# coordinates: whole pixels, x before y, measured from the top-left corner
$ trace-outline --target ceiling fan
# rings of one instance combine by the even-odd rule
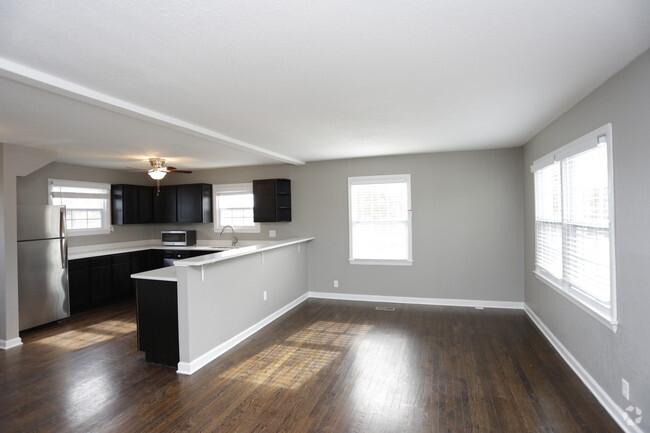
[[[159,158],[148,158],[152,168],[148,170],[148,173],[151,178],[158,181],[164,178],[166,174],[171,173],[192,173],[192,171],[184,170],[180,170],[174,167],[169,166],[165,167],[165,159]]]
[[[184,173],[188,174],[193,172],[192,171],[184,170],[180,170],[174,167],[169,166],[165,166],[165,159],[161,158],[149,158],[149,162],[152,168],[147,170],[149,176],[157,182],[157,192],[159,195],[160,189],[160,180],[164,178],[168,173]]]

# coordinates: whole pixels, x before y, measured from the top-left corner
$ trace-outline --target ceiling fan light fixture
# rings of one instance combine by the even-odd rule
[[[164,178],[166,174],[166,172],[152,169],[148,171],[148,173],[151,178],[155,180],[160,180]]]

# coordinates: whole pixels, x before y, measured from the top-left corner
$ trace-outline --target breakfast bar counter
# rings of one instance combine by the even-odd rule
[[[136,282],[136,294],[138,313],[138,347],[145,352],[147,361],[177,367],[178,374],[191,374],[196,371],[269,323],[299,304],[307,298],[307,244],[315,238],[304,237],[245,246],[224,251],[175,261],[174,266],[138,273],[131,276]]]

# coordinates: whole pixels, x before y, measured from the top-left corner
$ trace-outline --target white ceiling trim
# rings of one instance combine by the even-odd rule
[[[115,112],[208,140],[270,158],[277,161],[304,166],[305,162],[293,157],[272,151],[250,143],[245,142],[213,130],[205,128],[111,96],[26,66],[0,57],[0,76],[33,87],[45,90],[68,98],[86,103]]]

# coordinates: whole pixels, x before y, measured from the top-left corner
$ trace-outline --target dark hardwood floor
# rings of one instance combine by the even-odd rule
[[[394,305],[395,311],[375,311],[375,304],[311,299],[192,376],[178,376],[172,368],[145,364],[144,355],[137,351],[134,306],[131,301],[76,316],[62,323],[23,333],[24,346],[0,353],[0,432],[162,432],[169,431],[241,433],[258,432],[496,432],[500,433],[545,432],[620,432],[619,428],[521,311],[402,305]]]

